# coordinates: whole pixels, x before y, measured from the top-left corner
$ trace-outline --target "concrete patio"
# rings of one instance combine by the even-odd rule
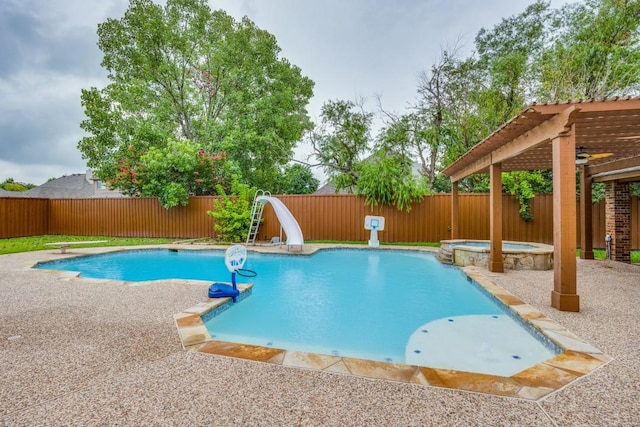
[[[536,402],[330,373],[255,362],[183,350],[172,315],[204,299],[208,284],[171,280],[142,285],[111,281],[78,279],[74,275],[28,268],[38,261],[102,251],[102,249],[71,249],[65,256],[54,250],[0,256],[0,313],[2,380],[0,391],[0,425],[17,426],[98,425],[308,425],[525,426],[640,426],[640,266],[604,261],[578,261],[578,293],[581,299],[581,312],[561,312],[549,307],[549,296],[553,286],[553,271],[511,271],[496,274],[481,269],[484,275],[613,358],[612,362]]]

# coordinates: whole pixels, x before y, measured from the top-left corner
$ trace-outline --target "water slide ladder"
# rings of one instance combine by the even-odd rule
[[[247,238],[246,245],[255,245],[255,241],[257,237],[262,215],[266,202],[258,199],[262,196],[266,196],[270,197],[272,193],[261,190],[257,190],[253,201],[251,213],[251,220]]]

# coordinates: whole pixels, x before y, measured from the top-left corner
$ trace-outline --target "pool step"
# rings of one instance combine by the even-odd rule
[[[445,247],[444,245],[439,248],[439,251],[437,257],[440,262],[444,264],[453,264],[453,252],[450,246],[446,245]]]

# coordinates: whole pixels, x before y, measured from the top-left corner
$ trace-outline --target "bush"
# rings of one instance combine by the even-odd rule
[[[396,159],[385,157],[371,162],[362,162],[359,168],[359,177],[357,182],[356,195],[365,197],[365,205],[371,208],[380,205],[395,206],[398,210],[410,212],[413,204],[422,201],[429,192],[422,181],[411,175],[411,171],[405,167]]]
[[[215,223],[214,228],[217,233],[218,240],[229,242],[240,242],[246,239],[251,222],[251,209],[253,199],[257,190],[245,184],[241,184],[235,179],[231,186],[231,191],[232,195],[227,195],[221,185],[218,189],[221,198],[214,201],[215,211],[207,211],[207,214],[215,219]]]

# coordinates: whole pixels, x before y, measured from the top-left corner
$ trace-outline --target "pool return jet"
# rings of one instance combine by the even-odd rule
[[[226,250],[225,255],[225,264],[227,268],[231,273],[231,279],[232,285],[217,282],[212,284],[209,288],[208,293],[208,298],[232,297],[234,304],[240,292],[237,288],[236,279],[236,273],[244,277],[256,277],[256,272],[242,268],[246,262],[247,256],[247,251],[245,246],[241,245],[234,245]]]

